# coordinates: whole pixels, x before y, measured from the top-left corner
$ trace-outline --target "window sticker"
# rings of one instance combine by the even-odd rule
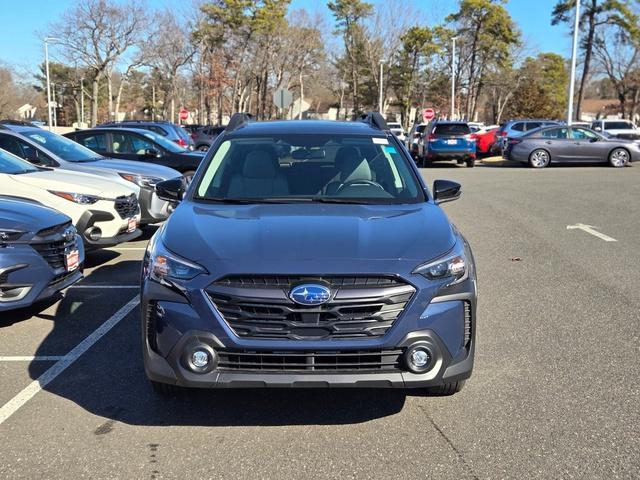
[[[385,138],[376,137],[372,137],[372,140],[374,144],[383,145],[388,145],[388,140]]]
[[[385,146],[384,149],[385,152],[391,154],[397,154],[397,151],[395,147],[391,146]]]

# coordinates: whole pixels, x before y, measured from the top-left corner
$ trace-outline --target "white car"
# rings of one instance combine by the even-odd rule
[[[628,120],[597,120],[592,122],[591,129],[600,133],[604,133],[614,137],[627,139],[636,141],[640,141],[640,129],[632,122]]]
[[[387,125],[390,131],[397,137],[399,141],[404,143],[406,140],[406,134],[402,126],[399,122],[387,122]]]
[[[31,200],[64,213],[70,217],[87,248],[98,248],[111,246],[134,239],[141,235],[138,225],[140,220],[140,210],[135,191],[123,182],[106,180],[93,174],[38,168],[6,151],[0,149],[0,195]]]

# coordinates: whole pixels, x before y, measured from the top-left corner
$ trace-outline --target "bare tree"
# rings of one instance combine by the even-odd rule
[[[98,119],[99,83],[106,76],[110,76],[119,59],[138,42],[145,17],[145,11],[139,3],[118,4],[104,0],[88,0],[79,3],[65,12],[60,20],[50,26],[50,31],[55,32],[67,58],[86,67],[92,75],[91,114],[91,125],[97,125]],[[109,94],[110,107],[112,100],[111,91]]]

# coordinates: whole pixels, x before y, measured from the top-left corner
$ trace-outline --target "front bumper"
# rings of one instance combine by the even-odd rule
[[[126,222],[122,227],[124,220],[118,219],[112,213],[103,211],[91,210],[86,210],[76,224],[76,228],[80,235],[87,249],[94,249],[110,247],[133,240],[142,235],[142,231],[138,228],[131,232],[127,232]],[[95,226],[104,230],[104,225],[110,226],[109,230],[113,230],[112,225],[117,222],[119,229],[114,236],[104,236],[93,241],[86,232]]]
[[[369,339],[329,340],[285,340],[247,339],[236,335],[202,291],[195,290],[188,293],[189,301],[181,293],[151,281],[143,280],[141,292],[142,334],[144,363],[147,376],[154,381],[188,387],[214,388],[277,387],[351,387],[418,388],[435,386],[469,378],[473,368],[475,344],[476,293],[475,278],[468,278],[445,296],[433,298],[433,289],[420,287],[401,315],[385,335]],[[328,355],[338,352],[363,352],[363,357],[378,351],[400,350],[397,367],[391,370],[345,369],[335,370],[310,368],[290,370],[264,370],[221,367],[217,366],[207,373],[197,373],[191,370],[185,358],[196,346],[206,346],[216,352],[221,359],[236,352],[252,355],[292,352],[309,358],[317,352]],[[429,370],[424,373],[413,373],[407,368],[405,355],[408,349],[418,343],[429,345],[432,356]],[[465,339],[464,304],[470,312],[469,337]],[[162,316],[151,319],[148,313],[159,306]]]
[[[27,307],[33,304],[51,297],[60,291],[72,285],[83,278],[82,269],[84,258],[84,248],[79,236],[76,237],[76,247],[79,253],[80,265],[74,272],[66,272],[64,268],[52,268],[43,257],[28,244],[14,245],[0,248],[0,289],[24,288],[23,294],[13,299],[9,298],[0,299],[0,312]]]

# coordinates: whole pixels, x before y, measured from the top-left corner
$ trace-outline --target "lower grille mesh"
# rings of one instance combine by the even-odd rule
[[[350,371],[399,371],[403,350],[395,350],[361,351],[296,352],[254,351],[219,351],[218,370],[267,371],[339,371],[343,372]]]

